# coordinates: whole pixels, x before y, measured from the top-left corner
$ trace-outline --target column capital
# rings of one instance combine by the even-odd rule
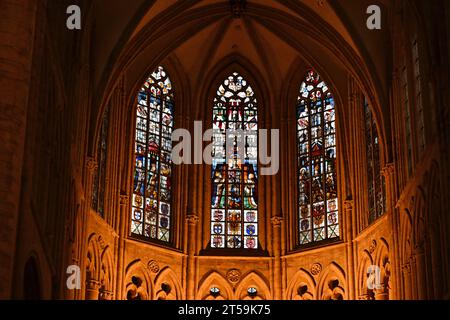
[[[344,209],[347,211],[352,210],[354,205],[354,201],[351,199],[347,200],[344,200]]]
[[[281,224],[284,220],[284,218],[280,216],[274,216],[271,218],[271,222],[274,227],[278,227],[282,225]]]
[[[98,290],[100,287],[100,281],[92,279],[86,281],[86,289],[89,290]]]
[[[129,196],[126,194],[121,194],[119,195],[120,201],[120,205],[126,206],[127,204],[128,206],[129,200]]]
[[[94,172],[98,167],[98,163],[96,162],[94,158],[90,157],[89,156],[86,160],[86,166],[90,173]]]
[[[392,175],[393,175],[395,171],[395,167],[394,163],[389,163],[385,165],[381,170],[382,175],[386,178],[387,178]]]
[[[189,225],[196,225],[198,223],[199,219],[197,215],[193,214],[189,214],[186,216],[186,220]]]

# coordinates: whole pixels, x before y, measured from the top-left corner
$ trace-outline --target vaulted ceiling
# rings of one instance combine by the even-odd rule
[[[120,74],[126,73],[128,91],[134,90],[153,68],[167,59],[175,61],[180,73],[184,73],[188,87],[195,91],[222,62],[233,57],[240,57],[251,64],[267,87],[277,90],[292,79],[292,73],[302,64],[315,67],[336,91],[346,94],[348,74],[354,78],[378,110],[378,116],[382,118],[382,108],[387,104],[390,73],[390,34],[387,21],[391,6],[387,1],[377,1],[382,8],[383,18],[382,30],[372,31],[366,28],[367,8],[373,0],[247,0],[245,6],[236,16],[233,12],[230,0],[192,0],[188,1],[166,0],[143,0],[111,1],[97,0],[93,2],[92,15],[95,19],[92,57],[95,68],[94,80],[96,91],[101,93],[95,103],[101,113],[102,106]]]

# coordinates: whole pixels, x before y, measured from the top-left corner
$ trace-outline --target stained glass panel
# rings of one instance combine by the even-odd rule
[[[367,180],[368,188],[368,199],[369,219],[369,223],[374,221],[384,213],[384,179],[381,173],[379,145],[379,140],[375,121],[367,101],[365,98],[364,103],[364,117],[365,123],[366,145]]]
[[[135,144],[135,156],[131,221],[131,234],[142,236],[149,239],[154,239],[166,242],[171,241],[170,234],[172,221],[171,190],[172,166],[170,155],[172,147],[171,136],[173,125],[173,94],[170,80],[164,68],[159,66],[146,81],[137,96]]]
[[[211,248],[231,248],[258,249],[258,170],[257,163],[258,139],[257,132],[258,126],[257,101],[253,89],[242,76],[237,73],[232,73],[220,86],[214,99],[213,116],[213,137],[214,145],[212,151],[213,162],[212,167],[211,231]],[[234,134],[235,130],[244,130],[245,135]],[[233,148],[227,148],[228,144]],[[244,157],[238,155],[243,153]]]
[[[336,147],[334,98],[326,84],[315,71],[310,70],[307,75],[305,81],[301,84],[297,107],[297,139],[298,161],[298,190],[299,244],[303,245],[339,237],[339,218],[336,167]]]
[[[106,175],[107,153],[108,134],[109,124],[109,108],[106,109],[103,115],[100,136],[98,140],[97,153],[97,157],[98,165],[96,171],[94,175],[93,183],[92,196],[92,207],[102,218],[105,214],[104,210],[106,183]]]

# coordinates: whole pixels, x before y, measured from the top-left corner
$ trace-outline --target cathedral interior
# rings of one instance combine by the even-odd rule
[[[112,0],[0,0],[0,299],[133,300],[420,300],[450,299],[450,103],[450,2],[445,0]],[[232,137],[231,132],[246,129],[246,138]]]

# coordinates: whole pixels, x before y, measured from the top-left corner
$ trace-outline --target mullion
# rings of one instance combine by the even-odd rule
[[[146,118],[147,124],[145,140],[145,154],[144,156],[146,160],[145,162],[144,171],[145,172],[144,179],[144,192],[143,197],[144,201],[143,206],[143,214],[142,227],[143,227],[142,231],[142,235],[145,236],[146,225],[147,225],[146,219],[147,187],[148,189],[147,183],[148,185],[148,171],[149,159],[148,154],[149,150],[148,145],[149,145],[150,125],[150,117],[151,93],[149,89],[148,87],[146,91],[147,99],[147,120]],[[151,239],[151,232],[149,232],[149,236]]]
[[[238,156],[241,152],[244,156],[242,160],[241,158],[240,171],[240,188],[241,206],[240,210],[241,212],[240,216],[241,232],[240,236],[241,242],[241,248],[245,248],[244,243],[244,203],[245,199],[244,192],[244,187],[245,183],[243,179],[244,179],[244,175],[245,153],[245,141],[243,140],[244,136],[241,136],[241,146],[244,145],[244,150],[238,150]],[[241,129],[244,130],[244,116],[245,118],[243,104],[239,104],[238,107],[238,115],[240,110],[241,112],[241,122],[240,120]],[[239,147],[239,142],[238,145]]]
[[[227,132],[229,127],[229,119],[227,110],[230,106],[230,102],[226,102],[225,109],[225,119],[226,123],[225,128],[225,141],[224,152],[225,162],[224,162],[226,174],[225,179],[225,234],[225,248],[228,248],[229,244],[228,242],[229,232],[228,232],[230,220],[229,222],[229,210],[228,206],[229,192],[229,171],[227,159],[227,148],[228,136]],[[219,202],[219,206],[220,208],[220,204]]]
[[[312,164],[312,150],[311,152],[312,146],[312,119],[311,112],[312,108],[311,107],[312,105],[308,97],[308,102],[307,100],[308,106],[308,153],[309,159],[308,163],[309,175],[310,184],[309,197],[309,213],[310,217],[309,218],[311,225],[311,229],[310,234],[311,238],[311,242],[314,242],[314,231],[313,210],[312,191],[313,187]]]
[[[244,177],[245,154],[245,141],[244,136],[241,136],[241,147],[244,146],[244,150],[240,150],[239,149],[238,154],[242,152],[243,158],[242,160],[241,158],[241,168],[239,169],[240,173],[240,187],[239,185],[241,192],[241,237],[240,235],[241,241],[241,248],[245,248],[244,241],[244,204],[245,200],[244,189],[245,184]],[[240,120],[241,129],[244,130],[244,122],[245,114],[244,105],[245,104],[241,103],[238,105],[238,115],[240,110],[241,112],[241,122]],[[239,142],[238,145],[239,147]]]
[[[165,99],[162,88],[161,90],[160,99],[159,122],[159,155],[157,175],[158,177],[157,182],[158,180],[157,204],[158,202],[157,211],[157,218],[158,216],[156,227],[156,239],[163,241],[165,240],[159,239],[159,235],[160,227],[159,225],[162,214],[160,211],[161,201],[161,178],[162,156],[162,148],[163,150],[162,142],[162,138],[163,126],[162,122]],[[171,222],[169,218],[169,223],[171,226]],[[170,210],[169,213],[170,215]],[[170,238],[170,233],[169,236]]]
[[[325,154],[326,156],[325,148],[326,150],[326,146],[325,125],[325,118],[324,116],[325,112],[324,108],[325,106],[325,102],[322,98],[321,103],[321,124],[322,146],[322,150],[321,163],[323,172],[322,173],[323,184],[324,202],[324,221],[325,235],[325,239],[328,239],[328,203],[326,179],[327,172],[325,163],[326,159]]]

